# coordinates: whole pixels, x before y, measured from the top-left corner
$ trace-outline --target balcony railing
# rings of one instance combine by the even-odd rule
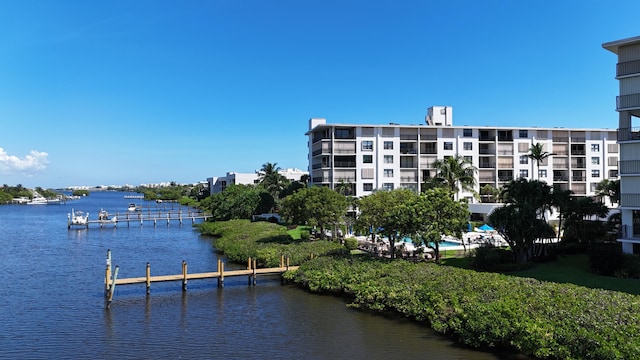
[[[617,140],[620,141],[640,140],[640,127],[634,127],[632,128],[619,128],[617,132]]]
[[[479,166],[479,168],[484,168],[482,169],[491,168],[495,168],[495,164],[491,163],[480,163]]]
[[[640,226],[625,225],[621,225],[620,227],[619,238],[622,239],[632,239],[636,240],[640,239]]]
[[[620,205],[623,207],[640,207],[640,194],[637,194],[623,193],[621,194],[620,195]]]
[[[582,182],[586,181],[586,177],[582,176],[573,176],[572,179],[572,181]]]
[[[498,179],[501,182],[505,182],[513,180],[513,176],[499,176]]]
[[[346,161],[337,161],[333,164],[337,168],[355,168],[356,166],[356,162]]]
[[[404,155],[409,154],[417,154],[417,153],[416,149],[400,149],[400,153]]]
[[[563,137],[556,136],[552,137],[553,142],[557,143],[562,142],[568,142],[569,140],[569,138],[567,137]]]
[[[620,174],[628,175],[629,174],[639,174],[640,172],[640,160],[627,160],[623,161],[619,161],[618,165],[619,173]]]
[[[640,93],[636,93],[634,94],[621,95],[616,97],[616,106],[617,110],[624,110],[636,108],[640,108]]]
[[[582,149],[572,149],[571,151],[571,155],[575,156],[578,155],[586,155],[586,150]]]
[[[400,181],[403,182],[417,182],[417,177],[400,177]]]
[[[623,62],[617,64],[616,69],[616,75],[617,77],[629,75],[636,74],[640,73],[640,60],[635,60],[631,61]]]
[[[553,179],[554,182],[567,182],[569,178],[567,177],[569,176],[554,176]]]
[[[313,183],[327,183],[331,182],[331,179],[328,177],[313,177],[312,180]]]
[[[572,136],[571,138],[571,142],[574,143],[584,143],[586,141],[585,137],[578,137]]]
[[[427,134],[423,134],[420,136],[421,140],[437,140],[437,135]]]
[[[417,134],[409,134],[411,135],[405,134],[401,134],[400,136],[400,140],[417,140]]]

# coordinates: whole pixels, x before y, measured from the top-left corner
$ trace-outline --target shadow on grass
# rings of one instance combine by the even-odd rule
[[[286,234],[284,235],[278,235],[266,237],[260,239],[255,242],[259,243],[263,243],[268,244],[266,243],[277,244],[293,244],[302,242],[302,240],[297,240],[293,239],[290,235]]]
[[[527,270],[509,272],[504,274],[511,276],[527,277],[539,280],[560,283],[568,283],[595,289],[602,289],[623,292],[635,295],[640,295],[640,279],[634,279],[618,278],[599,275],[591,272],[589,266],[589,257],[585,254],[561,256],[556,261],[544,263],[539,263]],[[471,269],[469,257],[461,257],[457,258],[441,259],[443,265],[467,269]]]

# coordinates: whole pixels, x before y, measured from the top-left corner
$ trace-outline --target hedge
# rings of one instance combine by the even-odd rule
[[[510,348],[538,358],[563,359],[640,359],[640,296],[611,291],[591,289],[570,284],[561,284],[491,273],[484,273],[427,263],[413,263],[401,260],[391,261],[366,257],[326,256],[303,263],[298,271],[287,273],[285,277],[314,292],[329,292],[348,296],[353,307],[384,312],[395,312],[422,322],[441,333],[451,335],[460,342],[471,347]]]
[[[224,253],[227,258],[233,262],[244,263],[249,258],[256,259],[258,267],[274,267],[279,266],[281,256],[289,257],[289,265],[299,265],[313,256],[325,255],[343,251],[344,247],[338,243],[331,241],[314,241],[294,240],[287,232],[286,227],[268,222],[251,222],[247,220],[232,220],[221,222],[206,222],[198,225],[198,230],[204,235],[209,235],[215,237],[215,247]]]

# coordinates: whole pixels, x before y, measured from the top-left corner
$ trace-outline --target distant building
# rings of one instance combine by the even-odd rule
[[[324,118],[313,118],[309,120],[308,143],[308,166],[311,184],[315,186],[325,186],[335,189],[338,184],[351,186],[351,194],[358,197],[368,195],[377,190],[392,190],[398,188],[406,188],[418,191],[423,183],[437,174],[433,164],[436,160],[458,155],[468,159],[477,169],[475,191],[479,193],[481,187],[488,185],[497,190],[511,180],[522,178],[538,180],[570,190],[577,196],[595,195],[597,184],[604,179],[618,179],[618,148],[615,129],[597,128],[562,128],[467,126],[453,126],[453,107],[445,106],[434,106],[427,109],[426,124],[419,125],[380,124],[328,124]],[[545,151],[552,154],[538,166],[528,155],[532,144],[541,143]],[[496,204],[483,204],[469,192],[461,192],[459,197],[469,199],[470,207],[481,213],[488,213],[480,210],[483,206],[491,210]]]
[[[207,178],[209,189],[211,194],[222,192],[228,186],[232,184],[254,185],[259,182],[259,175],[257,172],[251,173],[247,173],[227,172],[226,176],[218,177],[213,177]],[[278,172],[286,178],[292,181],[299,181],[303,175],[308,175],[309,172],[298,169],[291,168],[287,169],[282,169]]]
[[[617,135],[617,139],[620,150],[620,162],[619,166],[620,180],[620,193],[621,231],[618,239],[625,253],[640,253],[640,123],[638,119],[640,115],[640,37],[634,37],[605,43],[601,46],[619,56],[616,68],[616,78],[619,82],[619,95],[616,99],[616,110],[619,114],[619,119]]]

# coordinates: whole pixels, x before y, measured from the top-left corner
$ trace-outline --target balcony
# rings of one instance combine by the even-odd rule
[[[565,143],[569,141],[569,137],[557,136],[553,136],[552,139],[553,142],[556,143]]]
[[[631,128],[619,128],[617,132],[617,140],[620,141],[625,141],[640,140],[640,127],[635,127]]]
[[[312,180],[313,183],[330,183],[331,181],[332,180],[328,177],[313,177]]]
[[[640,93],[621,95],[616,97],[616,110],[621,111],[633,109],[640,108]]]
[[[628,160],[624,161],[619,161],[619,165],[618,166],[619,170],[619,174],[627,175],[632,174],[640,174],[640,160]]]
[[[620,206],[623,207],[640,207],[640,194],[628,193],[623,193],[621,194],[620,195]]]
[[[616,77],[620,77],[630,75],[636,74],[640,73],[640,60],[635,60],[631,61],[623,62],[617,64],[616,69]]]
[[[553,179],[554,182],[567,182],[569,180],[568,176],[554,176]]]
[[[499,182],[506,182],[511,181],[513,180],[513,176],[511,175],[507,176],[499,176],[498,178]]]
[[[356,166],[356,162],[354,161],[335,161],[334,165],[336,169],[337,168],[355,168]]]
[[[400,177],[400,181],[404,183],[410,183],[408,182],[414,183],[412,182],[417,182],[417,177]]]
[[[636,240],[640,240],[640,226],[625,225],[621,225],[620,228],[619,238],[624,239]]]

